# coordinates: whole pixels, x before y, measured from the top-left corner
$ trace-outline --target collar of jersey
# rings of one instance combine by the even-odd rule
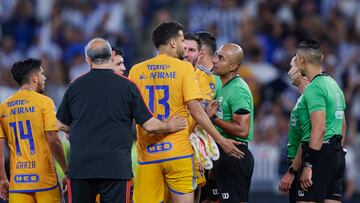
[[[241,76],[237,75],[235,76],[231,79],[225,84],[224,83],[223,88],[226,86],[235,79],[240,77]]]
[[[198,69],[204,72],[208,75],[211,75],[213,73],[205,67],[200,64],[198,64],[197,67]]]

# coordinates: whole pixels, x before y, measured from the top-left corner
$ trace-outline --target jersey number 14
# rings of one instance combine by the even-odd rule
[[[30,120],[26,120],[25,122],[27,130],[27,134],[25,134],[24,127],[24,122],[22,121],[8,123],[13,130],[15,137],[15,146],[16,154],[17,156],[21,156],[20,146],[19,144],[18,133],[17,129],[20,129],[19,130],[19,135],[21,140],[28,140],[29,144],[30,151],[31,155],[34,154],[35,154],[35,149],[34,142],[33,138],[31,125]],[[18,125],[18,128],[17,127]]]

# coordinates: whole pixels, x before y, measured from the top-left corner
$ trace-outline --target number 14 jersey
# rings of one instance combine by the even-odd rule
[[[195,79],[194,69],[191,64],[169,56],[162,54],[136,65],[130,71],[129,78],[136,83],[147,105],[154,116],[160,120],[166,120],[176,115],[187,118],[189,114],[186,106],[186,102],[192,100],[202,98],[197,82]],[[137,126],[138,141],[137,142],[138,160],[139,164],[144,164],[164,161],[184,157],[192,154],[193,152],[189,139],[189,128],[170,135],[153,135],[149,134],[139,126]]]
[[[47,140],[45,131],[57,131],[56,123],[55,108],[53,101],[47,97],[34,91],[21,90],[4,101],[0,106],[0,138],[7,139],[10,150],[10,192],[32,192],[50,190],[55,188],[58,184],[53,158]]]

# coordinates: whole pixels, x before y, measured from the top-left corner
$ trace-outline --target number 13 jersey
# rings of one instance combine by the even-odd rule
[[[176,115],[187,118],[189,114],[186,106],[186,102],[192,100],[202,98],[197,82],[195,79],[194,69],[191,64],[169,56],[162,54],[136,65],[130,70],[129,78],[136,83],[147,105],[154,116],[160,120],[166,120]],[[153,163],[180,158],[191,155],[193,152],[189,139],[189,128],[172,134],[166,135],[155,135],[149,134],[138,125],[137,130],[138,139],[137,143],[138,159],[139,164]]]
[[[34,91],[21,90],[4,101],[0,106],[0,114],[1,118],[0,123],[0,138],[7,139],[10,150],[10,185],[9,192],[33,192],[50,190],[55,188],[58,184],[53,158],[47,140],[45,131],[57,131],[56,123],[55,108],[53,101],[47,97]]]

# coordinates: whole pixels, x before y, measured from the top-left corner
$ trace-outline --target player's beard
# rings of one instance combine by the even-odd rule
[[[183,60],[184,58],[184,50],[182,50],[178,48],[177,51],[178,59]]]
[[[44,93],[45,84],[38,84],[36,90],[36,92],[41,93],[41,94]]]

